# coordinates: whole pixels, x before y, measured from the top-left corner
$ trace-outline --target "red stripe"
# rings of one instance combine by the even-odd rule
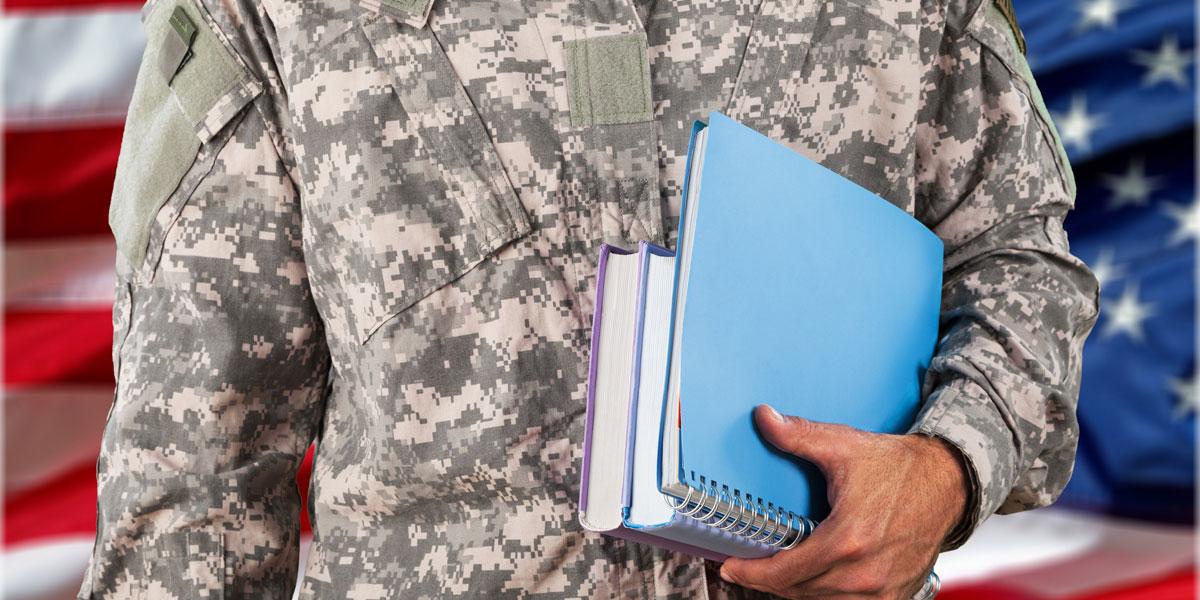
[[[1194,570],[1187,570],[1168,576],[1156,581],[1126,588],[1104,592],[1095,595],[1087,596],[1080,600],[1191,600],[1196,598],[1196,574]]]
[[[1038,596],[1019,591],[1003,586],[987,584],[974,584],[966,586],[958,586],[946,588],[937,595],[938,600],[1043,600]]]
[[[6,500],[4,520],[4,543],[9,544],[61,535],[78,534],[95,535],[96,501],[95,460],[86,463],[39,487],[26,491]]]
[[[1140,582],[1134,585],[1088,594],[1064,597],[1072,600],[1191,600],[1196,598],[1196,573],[1192,570],[1183,570],[1155,580]],[[1041,596],[1018,590],[1008,586],[991,583],[982,583],[973,585],[948,588],[937,596],[939,600],[1046,600]]]
[[[4,364],[4,380],[6,385],[45,385],[73,383],[113,384],[111,357],[112,327],[111,310],[9,310],[5,311]]]
[[[308,515],[307,505],[308,491],[308,481],[311,473],[314,455],[314,451],[315,445],[310,444],[305,456],[298,470],[297,477],[297,483],[301,499],[301,531],[306,533],[311,532],[311,524]]]
[[[33,239],[89,235],[110,235],[107,223],[107,215],[123,128],[119,126],[5,132],[4,181],[5,234],[7,239]]]
[[[141,0],[4,0],[3,5],[6,10],[53,11],[68,9],[80,9],[119,8],[124,9],[139,8],[145,3]]]

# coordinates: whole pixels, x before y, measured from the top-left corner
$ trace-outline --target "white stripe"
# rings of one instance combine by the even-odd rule
[[[88,8],[83,10],[42,11],[8,14],[0,22],[0,64],[3,68],[4,115],[9,128],[54,127],[75,124],[84,125],[122,123],[130,100],[145,41],[138,8]]]
[[[74,597],[80,586],[94,541],[94,536],[65,536],[46,539],[7,548],[3,554],[0,596],[8,600],[63,600]]]
[[[12,389],[5,391],[3,428],[5,439],[5,493],[9,494],[32,488],[82,464],[95,462],[98,455],[105,420],[113,400],[113,388],[107,385],[81,385]]]
[[[12,242],[5,245],[4,260],[5,307],[10,308],[104,308],[112,305],[115,280],[115,244],[110,236],[93,238]]]
[[[1051,508],[993,517],[984,522],[968,542],[959,549],[940,556],[935,568],[948,590],[963,584],[987,582],[1042,598],[1064,598],[1150,581],[1187,568],[1195,562],[1195,532],[1188,526],[1167,526],[1119,519],[1075,511]]]
[[[296,584],[294,589],[293,600],[298,600],[302,590],[302,586],[306,571],[307,564],[312,546],[312,533],[301,533],[299,553],[299,561]]]

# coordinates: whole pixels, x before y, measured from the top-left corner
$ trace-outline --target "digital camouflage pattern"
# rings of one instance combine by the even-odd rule
[[[96,543],[78,598],[290,598],[296,580],[300,509],[309,511],[314,537],[299,597],[364,600],[404,597],[587,598],[693,598],[750,596],[720,581],[705,561],[582,531],[577,519],[587,358],[598,245],[673,244],[691,121],[718,109],[862,184],[929,225],[946,243],[943,336],[925,382],[928,400],[913,430],[943,437],[963,451],[971,476],[970,514],[945,546],[956,547],[986,516],[1053,502],[1072,472],[1081,346],[1097,315],[1097,281],[1069,251],[1061,221],[1075,198],[1069,166],[1003,13],[982,0],[527,0],[152,0],[145,10],[150,52],[170,32],[155,15],[181,5],[242,71],[229,91],[179,83],[207,76],[202,52],[182,64],[164,100],[204,110],[195,130],[203,143],[162,199],[114,195],[113,201],[162,204],[143,227],[114,231],[117,238],[146,234],[146,252],[135,262],[119,254],[113,354],[118,384],[97,466],[99,493]],[[566,49],[630,39],[642,58],[569,69]],[[318,441],[308,506],[301,507],[293,478],[307,448]],[[612,76],[629,64],[648,71],[653,116],[638,118],[641,78]],[[121,162],[122,177],[151,177],[155,163]],[[585,101],[592,114],[573,125],[572,105]]]

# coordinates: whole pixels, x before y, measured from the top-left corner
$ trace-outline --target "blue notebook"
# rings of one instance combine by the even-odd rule
[[[909,214],[853,182],[717,112],[693,129],[680,227],[659,438],[658,489],[676,513],[776,546],[792,544],[829,512],[822,475],[813,465],[774,449],[759,436],[752,419],[752,407],[767,402],[784,413],[880,432],[904,432],[911,424],[920,404],[921,381],[937,341],[944,250],[938,237]]]

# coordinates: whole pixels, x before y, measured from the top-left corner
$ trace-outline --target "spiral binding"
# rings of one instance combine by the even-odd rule
[[[670,508],[680,515],[748,540],[786,550],[794,547],[810,535],[816,526],[816,522],[770,503],[764,506],[761,498],[756,502],[736,491],[731,493],[727,487],[718,487],[717,481],[711,481],[705,489],[686,484],[688,491],[682,500],[669,495],[664,495]]]
[[[665,493],[666,503],[678,514],[749,540],[773,546],[781,550],[791,549],[810,535],[816,527],[817,522],[786,510],[787,520],[783,520],[784,510],[769,503],[765,509],[760,498],[758,503],[751,503],[738,492],[730,493],[728,487],[721,487],[719,493],[717,481],[709,482],[707,489],[699,489],[687,484],[687,493],[682,501]],[[930,571],[921,589],[914,595],[914,600],[932,600],[940,591],[941,581],[936,572]],[[752,508],[748,515],[746,508],[749,504]],[[774,525],[767,531],[768,524]],[[707,506],[711,500],[712,507]]]

